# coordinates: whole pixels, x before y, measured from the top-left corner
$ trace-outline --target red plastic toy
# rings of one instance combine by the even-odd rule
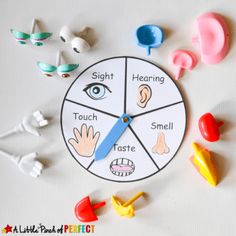
[[[79,201],[76,205],[74,210],[75,212],[75,214],[78,220],[82,222],[90,222],[98,220],[98,219],[94,211],[99,208],[105,205],[107,203],[104,201],[100,202],[96,204],[92,205],[90,201],[90,197],[88,196]]]
[[[199,125],[199,129],[204,139],[205,139],[210,142],[214,142],[219,140],[220,136],[220,134],[219,127],[223,125],[225,123],[222,121],[217,122],[214,117],[211,113],[206,113],[200,117],[198,125]]]

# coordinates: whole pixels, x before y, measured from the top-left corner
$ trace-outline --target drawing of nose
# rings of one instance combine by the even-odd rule
[[[144,84],[142,85],[140,85],[138,89],[137,105],[142,108],[145,108],[152,95],[152,91],[150,87],[148,85]]]
[[[161,132],[158,134],[157,141],[157,142],[152,149],[152,152],[161,155],[169,153],[170,150],[166,143],[165,138],[165,136],[163,132]]]

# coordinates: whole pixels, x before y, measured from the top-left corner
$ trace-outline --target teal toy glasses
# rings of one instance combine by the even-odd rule
[[[45,42],[45,40],[52,36],[52,33],[46,32],[40,32],[34,33],[37,22],[35,19],[33,19],[31,31],[31,34],[29,34],[19,31],[17,31],[13,29],[10,30],[17,42],[18,42],[23,45],[27,44],[26,43],[29,38],[33,45],[38,46],[43,46]]]
[[[11,32],[14,36],[17,42],[18,42],[23,45],[26,44],[26,40],[30,38],[30,35],[26,33],[18,31],[11,29]]]
[[[61,53],[59,50],[57,54],[57,59],[56,66],[53,65],[40,62],[37,62],[37,64],[40,69],[42,73],[48,77],[52,77],[53,76],[56,71],[58,75],[63,78],[68,78],[71,76],[71,72],[78,68],[79,66],[79,64],[61,64]]]

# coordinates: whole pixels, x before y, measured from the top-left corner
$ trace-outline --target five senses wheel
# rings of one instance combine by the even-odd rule
[[[61,116],[61,123],[63,136],[68,149],[76,161],[88,171],[97,176],[108,180],[120,182],[129,182],[144,179],[157,173],[167,165],[175,155],[181,145],[185,130],[186,124],[186,113],[183,99],[178,89],[172,79],[160,68],[154,64],[142,59],[131,57],[116,57],[103,60],[89,67],[81,73],[71,86],[67,92],[63,102]],[[105,159],[100,160],[95,160],[95,154],[97,149],[110,132],[114,125],[120,118],[123,114],[127,114],[132,120],[122,135],[114,144]]]

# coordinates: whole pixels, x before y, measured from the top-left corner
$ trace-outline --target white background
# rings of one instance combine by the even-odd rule
[[[7,0],[0,0],[0,63],[1,67],[0,90],[0,130],[4,130],[18,122],[25,115],[39,108],[52,119],[50,126],[42,131],[42,137],[38,138],[28,135],[20,135],[0,141],[0,148],[16,153],[39,152],[41,159],[47,167],[42,176],[36,180],[19,172],[10,161],[1,157],[0,162],[0,229],[6,225],[26,225],[42,223],[46,225],[79,224],[73,213],[74,206],[78,200],[87,195],[96,201],[107,199],[107,206],[99,211],[100,217],[96,223],[94,235],[128,235],[197,236],[201,235],[228,236],[236,235],[235,217],[236,213],[236,147],[235,143],[236,97],[235,34],[236,18],[235,14],[236,4],[234,0],[163,1],[153,0],[138,1],[78,0],[42,1],[24,0],[19,1]],[[73,79],[44,78],[35,64],[39,60],[49,63],[54,63],[57,49],[62,49],[69,62],[77,62],[81,64],[80,71],[96,61],[108,57],[123,55],[138,56],[146,59],[145,50],[135,45],[134,32],[138,25],[148,23],[158,24],[165,29],[166,39],[161,48],[152,50],[150,60],[162,66],[173,75],[174,69],[168,62],[168,56],[173,49],[186,48],[196,51],[191,42],[193,31],[193,22],[198,15],[207,11],[215,11],[224,15],[230,27],[231,43],[230,51],[226,58],[218,65],[209,66],[199,63],[194,71],[186,73],[178,84],[185,98],[188,114],[187,132],[182,146],[174,160],[160,173],[146,180],[134,183],[122,184],[105,181],[91,175],[81,168],[70,155],[66,148],[62,138],[59,121],[60,109],[64,95]],[[214,189],[203,180],[193,168],[188,159],[192,151],[190,144],[196,140],[212,150],[218,163],[221,176],[220,184]],[[85,26],[93,27],[96,37],[96,43],[90,52],[79,55],[74,54],[69,45],[65,45],[57,39],[60,29],[66,23],[75,31],[79,31]],[[22,46],[17,44],[9,32],[10,28],[29,32],[33,16],[41,21],[42,29],[54,32],[53,40],[44,47]],[[220,142],[210,144],[203,141],[197,129],[197,123],[199,116],[209,111],[226,122],[222,130],[223,135]],[[135,204],[137,209],[135,219],[118,218],[111,207],[110,200],[111,193],[127,199],[138,191],[145,191],[147,196]]]

